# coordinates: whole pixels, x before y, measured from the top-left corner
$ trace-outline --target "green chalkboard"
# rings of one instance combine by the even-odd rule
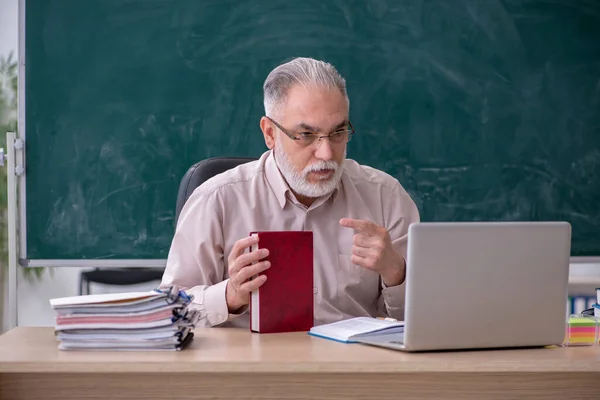
[[[600,256],[600,1],[592,0],[450,0],[247,0],[30,0],[26,2],[25,47],[26,195],[27,259],[165,259],[174,229],[175,202],[179,181],[191,163],[213,156],[258,156],[266,149],[257,123],[262,115],[262,82],[272,67],[295,56],[310,56],[333,62],[348,81],[352,122],[358,132],[348,148],[348,157],[381,169],[398,178],[414,197],[424,221],[519,220],[567,220],[573,224],[573,256]]]

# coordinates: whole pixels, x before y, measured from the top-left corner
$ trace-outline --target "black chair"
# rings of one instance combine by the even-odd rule
[[[218,174],[245,163],[256,160],[255,158],[237,157],[216,157],[200,161],[191,166],[185,174],[180,183],[177,197],[175,223],[176,224],[183,206],[195,189],[208,179]],[[80,277],[79,294],[90,294],[90,283],[95,283],[109,285],[131,285],[163,280],[162,279],[164,268],[153,268],[120,268],[116,269],[112,268],[108,269],[97,268],[91,271],[81,272]]]
[[[90,284],[93,283],[109,285],[117,285],[121,286],[138,284],[161,280],[164,270],[162,267],[145,267],[135,268],[96,268],[92,270],[80,273],[79,291],[79,295],[90,294]]]
[[[255,158],[237,157],[216,157],[200,161],[190,167],[184,176],[180,184],[177,198],[175,224],[177,223],[180,213],[185,203],[194,190],[208,179],[223,172],[245,163],[256,160]]]

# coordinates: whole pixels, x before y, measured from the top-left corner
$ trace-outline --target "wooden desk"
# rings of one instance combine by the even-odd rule
[[[304,333],[265,335],[252,334],[248,331],[219,328],[197,330],[193,344],[182,352],[140,353],[62,352],[57,349],[52,328],[36,328],[18,327],[0,337],[0,400],[38,399],[198,399],[245,398],[278,399],[284,398],[305,399],[399,398],[406,399],[516,399],[525,398],[564,399],[600,399],[600,348],[563,348],[454,352],[411,354],[356,344],[344,344],[311,337]]]

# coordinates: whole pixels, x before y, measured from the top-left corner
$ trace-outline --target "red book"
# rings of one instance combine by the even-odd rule
[[[250,251],[265,248],[269,250],[269,256],[262,260],[269,260],[272,266],[262,273],[268,278],[262,286],[251,294],[250,307],[250,327],[251,331],[262,333],[275,333],[284,332],[307,331],[314,325],[313,296],[313,235],[311,231],[265,231],[250,233],[259,235],[259,242]]]

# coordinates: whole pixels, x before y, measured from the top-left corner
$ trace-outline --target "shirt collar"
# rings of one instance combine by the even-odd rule
[[[271,187],[276,197],[281,208],[283,209],[286,203],[286,193],[291,192],[289,187],[285,181],[276,163],[274,156],[274,152],[272,149],[265,162],[265,172],[267,180]]]

